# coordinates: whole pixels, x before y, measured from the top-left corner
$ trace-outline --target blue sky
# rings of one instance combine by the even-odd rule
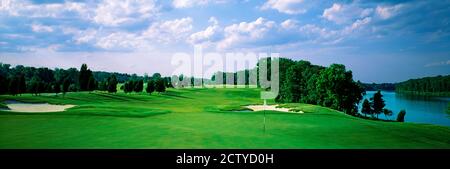
[[[0,13],[0,62],[16,65],[19,64],[31,66],[60,67],[64,68],[77,67],[85,62],[94,70],[114,71],[138,74],[160,72],[164,75],[170,75],[173,71],[171,56],[176,52],[193,53],[193,45],[202,45],[205,51],[216,52],[277,52],[284,57],[307,60],[313,63],[326,66],[332,63],[340,63],[352,70],[355,79],[365,82],[396,82],[424,76],[445,75],[450,73],[450,0],[414,1],[385,1],[366,1],[278,0],[123,0],[112,1],[94,0],[85,1],[55,0],[1,0]]]

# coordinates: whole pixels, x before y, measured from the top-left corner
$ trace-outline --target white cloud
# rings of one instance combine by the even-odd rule
[[[102,25],[111,26],[117,26],[121,24],[134,22],[135,21],[141,21],[145,19],[151,18],[159,14],[159,7],[154,0],[132,0],[112,1],[104,0],[89,2],[78,2],[66,1],[63,3],[47,3],[37,4],[24,0],[2,0],[1,2],[0,13],[5,13],[11,16],[19,16],[37,18],[35,17],[44,18],[77,18],[83,20],[88,20]]]
[[[106,49],[139,49],[150,48],[151,46],[148,41],[137,35],[132,33],[122,32],[115,32],[105,36],[101,37],[100,36],[95,44],[95,45],[101,48]]]
[[[281,27],[285,29],[294,29],[298,27],[298,21],[296,20],[290,19],[288,19],[286,20],[281,23]]]
[[[52,32],[55,30],[52,27],[44,25],[38,24],[32,24],[31,27],[33,32]]]
[[[190,31],[191,31],[193,26],[192,25],[193,19],[189,17],[185,17],[185,18],[178,19],[161,22],[157,22],[152,24],[143,34],[143,36],[153,39],[155,39],[160,42],[167,43],[177,41],[184,39],[188,36]]]
[[[113,29],[93,29],[91,28],[83,30],[72,27],[61,27],[62,33],[69,35],[73,35],[72,40],[77,44],[88,44],[102,49],[111,50],[147,50],[151,48],[156,44],[161,42],[166,44],[173,43],[184,40],[187,38],[192,28],[192,18],[187,17],[178,19],[154,23],[146,30],[134,32],[130,32]]]
[[[378,16],[382,19],[388,19],[396,15],[400,10],[404,6],[401,4],[396,4],[398,5],[388,6],[377,6],[376,8],[376,12]]]
[[[364,30],[363,28],[371,23],[372,19],[371,17],[364,17],[366,18],[359,19],[354,22],[351,24],[342,28],[343,29],[336,29],[336,30],[324,28],[313,24],[307,24],[303,26],[302,26],[298,29],[300,34],[305,38],[307,42],[310,42],[318,44],[335,44],[341,42],[346,39],[353,37],[354,37],[354,33]]]
[[[82,15],[86,14],[88,9],[86,4],[78,2],[69,2],[69,1],[62,3],[39,4],[35,4],[25,0],[1,0],[0,13],[5,13],[12,16],[38,17],[49,17],[54,18],[71,17],[75,15]]]
[[[331,30],[324,28],[322,28],[316,25],[311,24],[307,24],[305,25],[300,27],[299,29],[299,33],[306,38],[307,41],[315,43],[322,43],[324,44],[335,43],[339,42],[342,38],[340,37],[340,33],[339,31]]]
[[[213,3],[219,4],[222,3],[226,3],[231,0],[173,0],[172,2],[172,6],[175,8],[189,8],[195,6],[208,5],[206,4]]]
[[[108,50],[117,51],[126,50],[124,51],[135,50],[149,50],[153,48],[152,41],[139,33],[134,33],[123,31],[114,31],[96,30],[92,29],[80,30],[73,28],[62,28],[63,32],[66,34],[73,34],[73,41],[77,44],[88,44],[98,48]]]
[[[372,20],[372,18],[371,17],[367,17],[363,19],[359,19],[357,20],[349,26],[345,27],[343,30],[343,34],[349,34],[359,29],[360,29],[364,26],[369,24]]]
[[[256,20],[252,22],[242,22],[238,24],[235,24],[225,27],[224,32],[224,37],[226,38],[219,42],[217,47],[220,49],[224,49],[239,45],[240,44],[245,44],[251,42],[253,42],[259,39],[262,39],[266,34],[268,32],[275,27],[275,22],[271,21],[265,19],[260,17]]]
[[[95,15],[92,20],[97,23],[109,26],[118,26],[118,25],[144,19],[150,18],[158,14],[159,9],[154,0],[124,0],[122,1],[104,1],[98,5],[95,11]]]
[[[62,33],[67,35],[71,35],[73,36],[72,38],[75,43],[75,44],[92,43],[97,39],[95,38],[100,36],[97,30],[93,29],[80,30],[76,28],[72,27],[67,27],[63,26],[62,28],[61,26]]]
[[[209,0],[173,0],[172,5],[176,8],[186,8],[191,7],[197,5],[203,5],[207,4]]]
[[[324,18],[328,20],[336,23],[339,24],[351,23],[355,20],[366,17],[372,14],[374,9],[370,8],[362,8],[358,7],[358,5],[354,3],[350,4],[344,4],[334,3],[331,7],[324,10],[322,16]]]
[[[306,8],[304,6],[304,0],[269,0],[260,8],[263,10],[270,9],[274,9],[282,13],[291,14],[295,14],[304,13],[306,12]]]
[[[446,60],[446,61],[435,62],[429,63],[423,66],[425,67],[429,67],[444,66],[450,66],[450,60]]]
[[[217,19],[215,17],[211,17],[209,20],[209,21],[212,25],[209,26],[204,30],[191,34],[188,40],[191,44],[197,44],[206,42],[210,42],[218,40],[220,34],[222,30]]]

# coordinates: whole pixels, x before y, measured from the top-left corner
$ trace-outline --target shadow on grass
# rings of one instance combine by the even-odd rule
[[[90,94],[94,94],[101,97],[108,98],[113,100],[126,101],[140,101],[144,102],[149,100],[143,99],[142,99],[134,97],[124,96],[116,94],[102,93],[92,93]]]
[[[58,116],[62,115],[73,116],[101,116],[114,117],[135,118],[141,118],[167,114],[172,112],[168,110],[158,110],[136,111],[132,112],[114,111],[110,111],[98,113],[98,111],[88,110],[83,110],[83,107],[81,110],[77,110],[60,112],[37,112],[35,113],[13,112],[5,110],[0,110],[0,116],[2,115],[33,116],[39,116],[43,115],[52,116]]]
[[[190,97],[184,96],[178,95],[180,94],[176,94],[173,92],[165,92],[167,93],[162,93],[163,96],[165,96],[177,98],[188,99],[193,99]]]

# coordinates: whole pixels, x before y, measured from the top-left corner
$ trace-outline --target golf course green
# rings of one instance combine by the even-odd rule
[[[103,92],[70,92],[65,95],[43,94],[36,96],[29,94],[24,94],[20,96],[0,95],[1,107],[6,107],[3,101],[12,100],[23,102],[76,105],[66,111],[46,113],[21,113],[4,110],[0,111],[0,148],[159,148],[279,148],[284,149],[297,148],[301,149],[332,148],[450,148],[450,128],[436,125],[366,120],[350,116],[338,111],[314,105],[296,103],[284,105],[305,112],[301,114],[271,111],[260,112],[244,111],[243,105],[262,104],[259,89],[239,88],[204,88],[176,89],[170,88],[166,93],[154,93],[150,95],[146,93],[132,93],[126,94],[122,92],[114,94]],[[263,120],[266,115],[265,131]],[[268,104],[274,104],[272,100]]]

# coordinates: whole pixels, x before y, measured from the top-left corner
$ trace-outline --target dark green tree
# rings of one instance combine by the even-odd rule
[[[133,92],[136,86],[137,82],[134,81],[134,80],[130,80],[126,82],[125,81],[123,90],[126,94],[127,93]]]
[[[384,101],[382,97],[384,96],[382,95],[380,90],[378,90],[373,96],[371,99],[372,103],[373,112],[376,116],[378,120],[378,115],[382,113],[383,113],[383,109],[385,106],[385,105]]]
[[[352,71],[346,71],[345,66],[340,64],[333,64],[327,68],[321,71],[316,83],[317,85],[317,95],[318,103],[323,106],[343,111],[348,114],[352,115],[356,115],[357,111],[357,103],[359,103],[364,93],[364,89],[352,80]]]
[[[61,91],[60,84],[56,82],[53,86],[53,90],[57,96]]]
[[[118,84],[116,76],[114,74],[112,75],[108,78],[108,92],[111,93],[116,93],[117,91],[117,82]]]
[[[404,110],[402,110],[398,113],[396,121],[400,122],[404,122],[404,118],[406,114],[406,111]]]
[[[99,82],[98,86],[98,90],[103,91],[107,91],[108,87],[107,86],[107,81],[102,81],[100,82]]]
[[[6,94],[8,91],[9,80],[7,79],[5,75],[1,74],[0,75],[0,94]]]
[[[152,75],[152,79],[158,79],[162,77],[160,73],[155,73]]]
[[[155,85],[155,91],[161,93],[161,92],[165,92],[166,90],[165,83],[164,85],[164,80],[161,78],[157,79],[156,78]]]
[[[18,78],[14,77],[12,78],[11,78],[8,89],[9,93],[14,96],[18,94]]]
[[[86,64],[82,64],[81,69],[80,67],[79,78],[79,87],[81,91],[90,91],[89,80],[91,80],[91,76],[93,79],[93,74],[91,70],[89,69],[88,68]],[[95,78],[93,82],[95,83]]]
[[[370,102],[366,99],[365,98],[362,105],[362,109],[361,111],[366,117],[369,113],[370,116],[372,114],[373,110],[372,110]]]
[[[92,75],[89,77],[89,78],[86,90],[88,91],[92,91],[95,90],[96,86],[96,81]]]
[[[174,86],[172,84],[171,77],[164,77],[166,88],[173,88]]]
[[[70,84],[70,79],[69,78],[65,78],[63,82],[62,88],[63,96],[65,96],[65,94],[69,91],[69,87],[71,83]]]
[[[306,88],[302,85],[305,85],[305,83],[302,83],[302,71],[305,71],[300,63],[296,63],[296,64],[290,67],[287,71],[285,77],[286,75],[286,82],[282,83],[284,84],[283,88],[287,91],[285,94],[284,98],[281,100],[288,102],[299,102],[301,98],[304,89]]]
[[[36,95],[38,95],[39,91],[40,93],[39,88],[40,88],[39,86],[41,82],[40,83],[40,78],[36,75],[34,75],[30,81],[29,85],[29,89],[28,90],[32,93]]]
[[[18,76],[18,94],[20,94],[25,93],[27,89],[26,90],[27,85],[26,87],[26,82],[24,74],[20,73]]]
[[[143,80],[141,80],[143,79],[139,80],[135,83],[134,88],[134,92],[142,92],[143,90]]]
[[[38,89],[38,94],[46,92],[47,86],[47,84],[41,80],[40,82],[39,80]]]
[[[383,111],[384,116],[385,114],[386,119],[388,119],[388,117],[393,115],[393,112],[391,110],[384,108]]]
[[[150,94],[154,92],[155,90],[155,84],[153,79],[151,79],[147,82],[146,91],[146,92]]]

